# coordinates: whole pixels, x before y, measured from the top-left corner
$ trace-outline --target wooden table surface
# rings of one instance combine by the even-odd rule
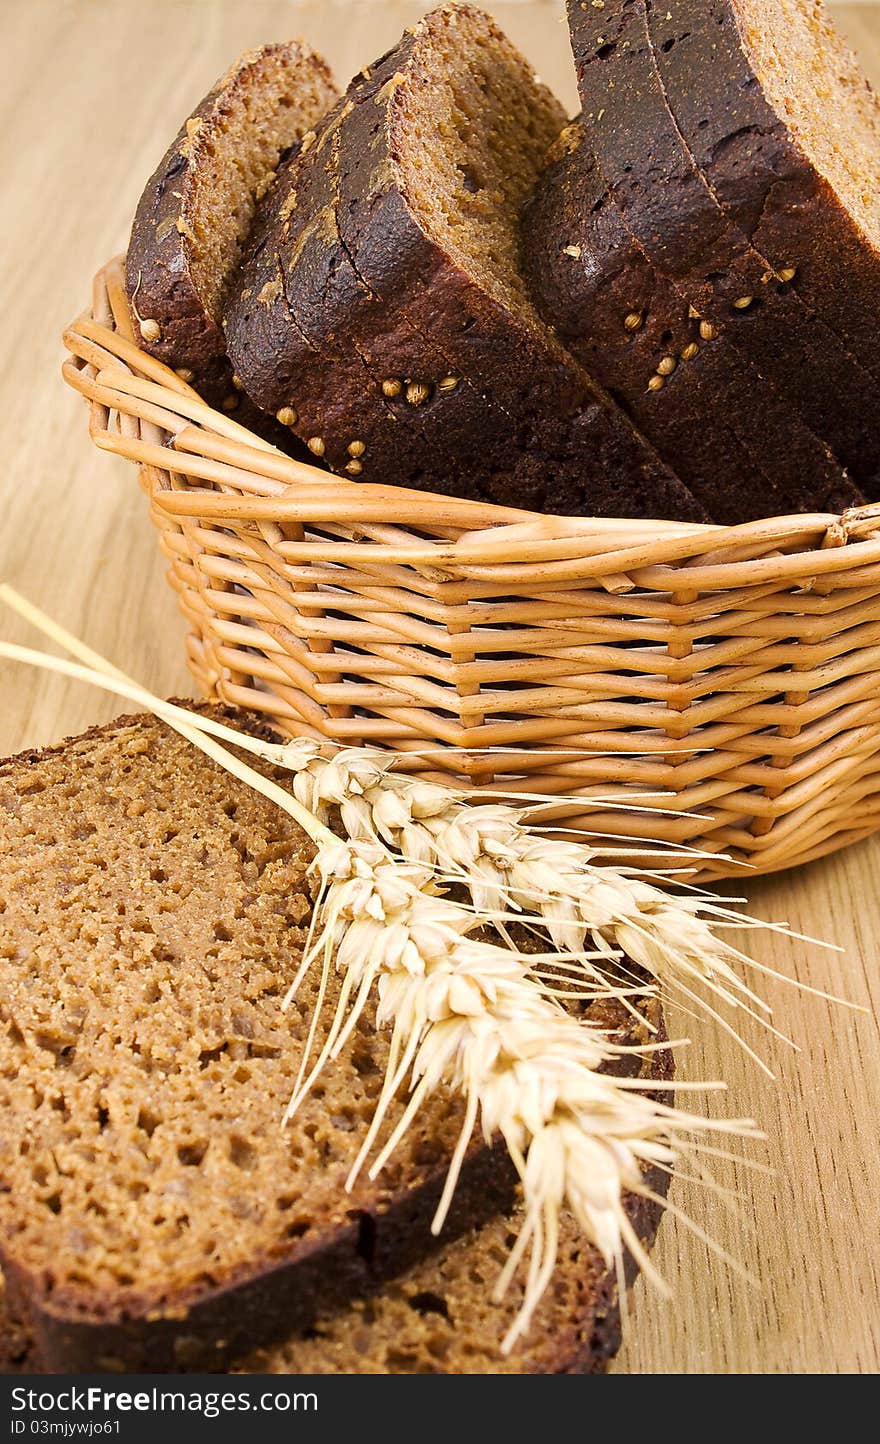
[[[7,0],[0,8],[6,79],[0,95],[0,167],[5,221],[0,306],[3,320],[0,503],[0,574],[159,693],[190,692],[179,621],[134,473],[128,463],[94,452],[87,439],[85,408],[60,382],[60,330],[86,303],[94,269],[123,246],[140,189],[185,114],[241,48],[269,39],[304,33],[345,78],[385,49],[428,5],[382,0],[243,0]],[[857,1016],[779,983],[765,984],[778,1024],[800,1043],[798,1054],[767,1038],[762,1051],[779,1077],[772,1085],[718,1032],[689,1024],[695,1042],[680,1061],[683,1076],[725,1078],[731,1088],[725,1107],[758,1119],[769,1141],[754,1152],[774,1173],[718,1166],[716,1177],[739,1194],[736,1214],[699,1189],[679,1181],[674,1200],[755,1275],[757,1286],[745,1285],[670,1216],[663,1225],[655,1260],[675,1291],[668,1303],[639,1283],[617,1372],[875,1373],[880,1363],[880,1289],[878,1283],[880,1116],[880,1041],[875,1017],[880,997],[880,838],[808,867],[748,886],[750,907],[760,917],[783,919],[802,932],[832,937],[846,950],[840,956],[767,935],[759,954],[772,967],[871,1007],[872,1017]],[[93,690],[19,668],[0,669],[0,754],[60,738],[113,715],[114,702]],[[560,6],[550,0],[513,0],[488,5],[570,107],[575,105],[574,78]],[[880,7],[844,5],[838,17],[876,79],[880,78]],[[2,616],[0,636],[33,640],[13,619]]]

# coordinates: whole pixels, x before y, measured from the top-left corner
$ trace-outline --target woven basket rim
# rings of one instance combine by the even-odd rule
[[[64,379],[86,399],[93,444],[135,463],[187,627],[186,658],[201,693],[266,716],[281,736],[307,735],[339,745],[392,747],[407,770],[486,795],[527,784],[544,818],[624,840],[646,834],[665,848],[692,841],[704,849],[706,876],[747,866],[764,872],[821,855],[876,829],[880,812],[880,503],[843,513],[774,517],[736,527],[547,516],[339,477],[283,455],[228,414],[210,409],[182,378],[139,348],[118,257],[95,276],[92,306],[65,331]]]
[[[151,446],[131,427],[90,425],[95,444],[149,468],[168,468],[172,451],[183,452],[173,465],[191,480],[187,490],[163,492],[163,507],[172,515],[192,515],[195,504],[206,518],[226,514],[256,522],[345,520],[394,528],[397,542],[382,554],[403,564],[437,567],[446,577],[491,581],[499,567],[510,582],[538,566],[580,565],[591,556],[596,559],[596,577],[611,591],[669,589],[669,566],[676,568],[676,591],[687,577],[688,590],[716,590],[790,577],[812,577],[880,562],[880,502],[835,513],[788,514],[733,526],[643,519],[555,516],[374,483],[359,483],[289,458],[226,414],[210,408],[176,372],[139,349],[124,289],[124,256],[117,256],[100,268],[93,283],[93,304],[63,331],[64,344],[72,354],[63,367],[64,380],[105,413],[154,423],[153,431],[167,429],[169,441]],[[273,494],[236,496],[191,484],[232,466],[240,483],[249,474],[275,480]],[[357,556],[358,541],[339,541],[346,557]],[[375,559],[378,547],[373,539],[365,550]],[[411,543],[402,546],[400,534],[412,532]],[[332,557],[332,543],[321,554]]]

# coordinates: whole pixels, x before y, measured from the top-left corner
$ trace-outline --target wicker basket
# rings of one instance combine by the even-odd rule
[[[175,373],[143,354],[134,342],[118,259],[96,277],[92,308],[66,332],[65,379],[88,399],[93,442],[137,462],[189,632],[188,663],[203,694],[265,713],[280,732],[386,746],[411,754],[412,771],[464,781],[480,790],[514,790],[547,799],[546,823],[701,848],[718,857],[703,870],[719,876],[744,864],[766,872],[822,855],[869,834],[880,822],[880,505],[838,516],[801,514],[729,528],[674,523],[558,518],[344,480],[284,457],[226,415],[210,410]]]

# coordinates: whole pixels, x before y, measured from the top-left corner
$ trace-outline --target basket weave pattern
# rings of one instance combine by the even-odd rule
[[[816,857],[866,835],[880,822],[880,505],[845,514],[781,517],[732,528],[653,522],[557,518],[336,478],[285,456],[202,401],[177,375],[137,349],[117,259],[95,277],[92,308],[66,331],[65,378],[90,402],[90,434],[97,445],[137,462],[182,610],[189,624],[188,661],[203,694],[259,711],[283,733],[386,746],[411,754],[412,771],[492,790],[514,790],[547,799],[546,822],[703,848],[718,857],[703,872],[724,875],[743,862],[765,872]]]

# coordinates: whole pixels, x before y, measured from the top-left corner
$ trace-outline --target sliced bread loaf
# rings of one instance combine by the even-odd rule
[[[726,336],[733,347],[754,364],[837,457],[869,495],[880,487],[880,412],[875,381],[828,326],[791,287],[789,256],[761,252],[718,202],[689,151],[669,109],[652,50],[646,0],[608,0],[600,10],[584,0],[569,0],[569,16],[585,124],[584,136],[628,228],[651,264],[672,281],[684,305],[692,305],[711,329]],[[715,69],[707,67],[690,82],[709,91]]]
[[[674,459],[677,471],[716,522],[732,524],[804,509],[835,513],[866,499],[831,453],[757,369],[721,336],[713,336],[666,278],[646,258],[604,182],[583,135],[583,124],[577,121],[563,133],[523,217],[523,259],[537,306],[575,356],[620,400],[661,453]]]
[[[246,425],[264,427],[262,414],[245,402],[228,359],[221,324],[221,309],[230,278],[239,262],[258,199],[266,189],[282,157],[295,146],[336,97],[332,78],[324,61],[301,42],[270,44],[242,55],[189,117],[145,188],[134,221],[127,258],[127,287],[142,347],[179,372],[213,406],[231,411]]]
[[[488,18],[469,5],[443,7],[423,19],[387,56],[356,79],[333,120],[334,145],[302,153],[295,163],[298,176],[324,164],[338,146],[339,199],[317,208],[317,197],[329,194],[325,177],[307,179],[301,195],[315,198],[300,208],[296,184],[278,198],[278,248],[287,296],[311,344],[329,357],[340,405],[362,385],[365,361],[404,428],[432,438],[444,465],[458,463],[475,493],[506,504],[540,506],[545,510],[700,518],[703,514],[691,495],[610,399],[566,353],[529,304],[517,262],[519,210],[564,119],[562,110]],[[254,374],[269,367],[270,354],[246,316],[230,311],[227,335],[236,366],[255,395]],[[420,485],[407,460],[384,480]],[[336,452],[358,432],[349,424],[334,441]],[[473,406],[482,423],[461,427],[460,416]],[[471,451],[461,463],[462,432],[471,436]],[[432,449],[422,448],[422,470],[432,467]],[[424,369],[409,367],[414,346]]]
[[[648,9],[652,50],[669,106],[683,138],[720,205],[763,255],[785,259],[793,288],[874,376],[880,379],[877,332],[880,321],[880,102],[822,4],[805,0],[672,0]],[[694,84],[694,76],[712,75],[712,88]]]
[[[225,323],[232,355],[259,403],[287,420],[337,470],[367,481],[407,480],[407,484],[473,498],[486,494],[486,452],[509,471],[522,462],[511,418],[475,389],[467,378],[451,374],[445,356],[407,320],[407,291],[394,291],[387,302],[373,293],[358,273],[339,229],[338,161],[342,127],[368,84],[376,84],[371,71],[358,77],[307,143],[282,169],[261,205],[238,283],[230,295]]]
[[[388,1035],[366,1017],[337,1066],[318,1083],[289,1130],[280,1127],[316,999],[317,980],[308,978],[287,1014],[279,1006],[298,965],[311,906],[308,840],[287,816],[154,720],[128,717],[42,754],[27,754],[0,766],[0,1106],[8,1123],[0,1135],[0,1260],[14,1315],[28,1323],[44,1366],[50,1370],[221,1368],[230,1357],[309,1325],[317,1307],[337,1307],[418,1259],[432,1244],[428,1228],[463,1117],[457,1096],[440,1090],[378,1181],[362,1177],[350,1195],[343,1186],[366,1132],[387,1059]],[[497,1151],[474,1141],[454,1206],[450,1237],[511,1205],[514,1177],[503,1146]]]

